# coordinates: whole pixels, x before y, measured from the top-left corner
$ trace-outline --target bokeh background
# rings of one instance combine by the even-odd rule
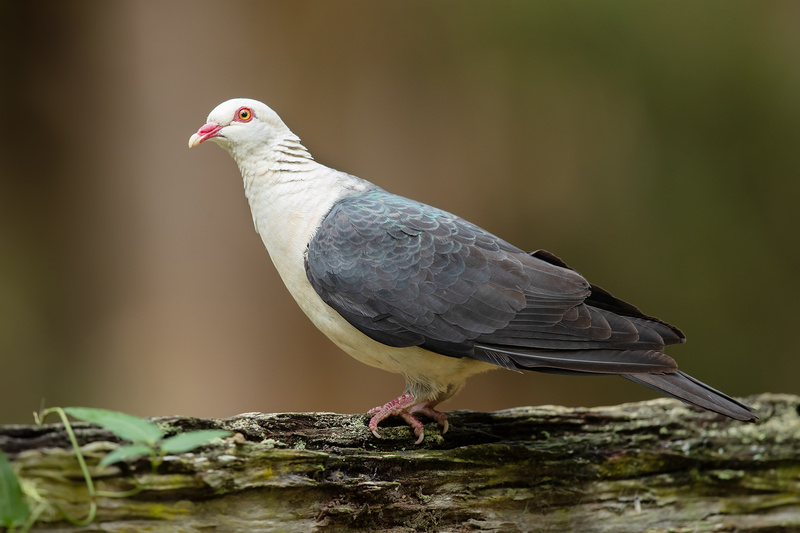
[[[800,2],[700,2],[479,2],[475,1],[217,2],[188,1],[0,2],[0,423],[27,422],[40,404],[106,407],[143,415],[230,416],[241,412],[316,411],[362,412],[402,392],[402,378],[350,360],[311,326],[283,287],[254,229],[235,163],[211,143],[189,151],[187,141],[219,102],[239,95],[263,100],[278,112],[319,161],[468,218],[526,249],[549,249],[601,287],[684,329],[690,342],[670,350],[684,370],[735,396],[766,392],[800,392],[797,348],[800,251]],[[650,398],[656,394],[618,378],[580,378],[498,371],[476,377],[445,408],[495,409],[530,404],[599,405]]]

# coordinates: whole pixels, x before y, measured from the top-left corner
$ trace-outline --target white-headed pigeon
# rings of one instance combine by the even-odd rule
[[[678,370],[675,360],[664,353],[665,346],[685,342],[681,330],[644,313],[584,279],[557,257],[545,251],[526,252],[454,214],[390,193],[367,181],[319,164],[271,108],[252,99],[232,99],[217,106],[189,142],[191,148],[209,139],[228,151],[240,168],[255,227],[287,288],[310,320],[337,345],[359,361],[406,377],[406,389],[398,398],[371,410],[370,430],[379,438],[378,423],[390,416],[401,416],[412,428],[420,443],[425,435],[417,413],[431,418],[447,429],[447,416],[434,407],[460,390],[469,376],[494,368],[582,375],[616,374],[680,400],[738,420],[756,420],[751,408]]]

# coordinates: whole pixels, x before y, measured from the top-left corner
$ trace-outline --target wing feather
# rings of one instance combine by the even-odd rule
[[[324,220],[308,247],[306,265],[308,278],[321,298],[367,336],[394,347],[418,345],[445,355],[481,359],[502,366],[531,369],[547,368],[571,371],[633,373],[644,371],[673,372],[674,361],[662,352],[664,346],[684,339],[677,329],[649,316],[593,285],[553,255],[541,250],[530,255],[459,217],[423,204],[390,194],[377,187],[339,201]]]

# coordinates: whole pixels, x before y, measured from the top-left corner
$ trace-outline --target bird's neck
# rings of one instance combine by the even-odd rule
[[[252,145],[246,144],[225,146],[240,168],[244,182],[246,192],[265,176],[284,171],[291,173],[298,172],[306,172],[318,166],[309,152],[300,142],[299,138],[291,133],[263,144]]]
[[[369,184],[360,179],[327,167],[316,162],[309,152],[300,142],[299,138],[291,134],[262,147],[260,153],[237,154],[236,159],[242,174],[245,193],[256,217],[255,206],[269,205],[271,211],[278,212],[285,210],[299,210],[310,216],[317,214],[316,204],[334,202],[341,197],[362,189]]]

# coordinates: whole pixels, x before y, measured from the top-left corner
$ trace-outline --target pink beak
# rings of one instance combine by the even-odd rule
[[[207,123],[200,128],[197,132],[190,137],[189,142],[189,147],[192,148],[209,139],[218,136],[219,132],[223,129],[223,126],[213,123]]]

